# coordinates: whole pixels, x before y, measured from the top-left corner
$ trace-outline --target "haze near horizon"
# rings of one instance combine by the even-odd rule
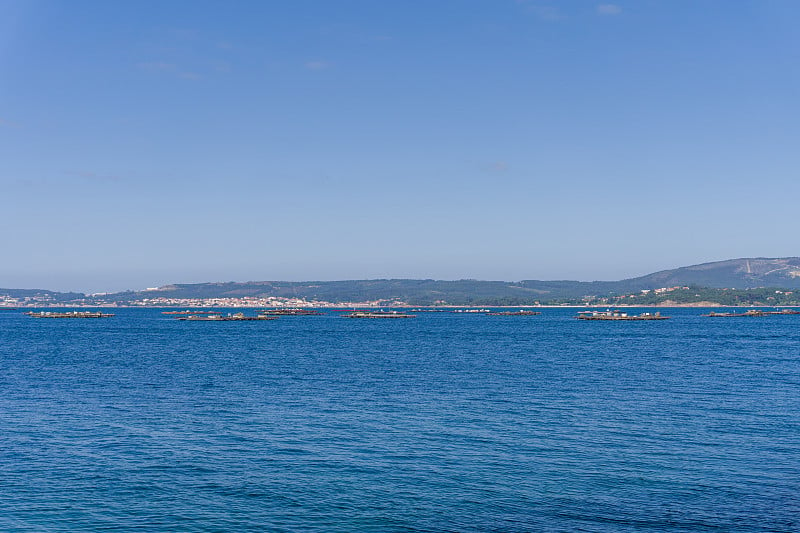
[[[204,281],[374,279],[378,278],[616,280],[681,266],[731,258],[798,256],[794,201],[799,191],[798,108],[800,38],[794,28],[800,8],[796,2],[554,2],[527,0],[412,2],[357,1],[108,3],[0,0],[0,187],[2,202],[0,286],[95,292]]]

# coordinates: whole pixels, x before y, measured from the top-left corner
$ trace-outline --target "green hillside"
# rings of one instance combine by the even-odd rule
[[[682,303],[711,301],[726,305],[746,305],[764,301],[785,305],[795,297],[794,291],[800,291],[800,257],[784,258],[747,258],[707,263],[662,271],[639,277],[617,281],[552,281],[528,280],[517,282],[471,280],[394,279],[290,282],[277,281],[221,282],[167,285],[156,290],[124,292],[86,299],[82,294],[38,290],[0,289],[0,294],[32,302],[120,303],[127,304],[155,298],[170,299],[202,299],[256,297],[300,298],[308,301],[343,302],[403,302],[412,305],[529,305],[554,303],[609,302],[653,305],[667,301]],[[655,289],[691,287],[666,293]]]

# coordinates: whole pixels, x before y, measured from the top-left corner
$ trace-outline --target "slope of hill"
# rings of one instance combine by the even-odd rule
[[[739,289],[765,287],[800,288],[800,257],[791,257],[787,258],[745,258],[707,263],[658,272],[626,281],[647,286],[641,288],[664,287],[679,285],[695,285],[716,288],[735,288]]]
[[[783,258],[746,258],[707,263],[662,271],[639,277],[617,281],[551,281],[529,280],[517,282],[467,280],[447,281],[427,279],[396,279],[290,282],[271,281],[179,284],[165,286],[155,290],[118,293],[103,296],[96,301],[125,303],[155,298],[188,299],[259,297],[278,297],[335,302],[361,302],[381,300],[403,301],[415,305],[431,305],[437,303],[457,305],[517,305],[561,301],[575,301],[587,296],[602,297],[635,293],[643,290],[680,286],[747,289],[762,287],[789,289],[800,289],[800,257]],[[34,290],[0,289],[0,296],[6,294],[14,297],[43,299],[55,302],[83,299],[81,294]]]
[[[10,289],[0,288],[0,297],[7,297],[16,299],[22,301],[43,301],[66,302],[84,298],[85,295],[81,293],[70,292],[66,293],[40,289]]]
[[[800,257],[788,258],[745,258],[706,263],[661,271],[643,276],[619,281],[598,281],[592,282],[527,280],[520,283],[524,287],[537,291],[551,298],[577,298],[588,295],[599,296],[630,293],[642,290],[678,286],[695,286],[715,288],[727,288],[746,289],[762,287],[771,287],[793,289],[800,289]]]
[[[430,305],[437,302],[445,302],[458,305],[495,303],[514,305],[528,303],[581,298],[585,296],[603,296],[625,294],[647,289],[677,286],[694,286],[743,289],[761,287],[800,288],[800,257],[787,258],[743,258],[683,267],[619,281],[595,281],[591,282],[526,280],[519,282],[460,280],[455,281],[398,279],[295,282],[282,282],[276,281],[179,284],[166,286],[154,291],[118,294],[113,296],[119,299],[140,299],[148,297],[183,298],[266,297],[293,297],[334,302],[388,300],[401,300],[416,305]]]
[[[360,302],[382,300],[399,300],[418,305],[430,305],[440,302],[463,304],[490,302],[507,303],[511,305],[535,302],[543,292],[516,284],[502,281],[459,280],[455,281],[400,279],[291,282],[270,281],[266,282],[179,284],[162,287],[157,291],[150,291],[112,295],[116,298],[132,299],[153,298],[214,298],[273,297],[296,298],[333,302]]]

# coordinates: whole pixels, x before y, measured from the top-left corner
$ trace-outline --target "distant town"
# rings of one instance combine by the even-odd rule
[[[514,282],[477,280],[383,279],[324,281],[260,281],[177,284],[111,293],[60,292],[40,289],[0,289],[0,308],[29,307],[171,307],[194,308],[212,307],[245,308],[255,307],[288,308],[362,307],[511,306],[800,306],[800,257],[784,258],[746,258],[721,261],[661,271],[639,277],[616,281],[523,280]]]
[[[197,308],[214,307],[237,308],[283,307],[290,308],[300,307],[319,308],[339,306],[374,306],[387,305],[387,302],[380,301],[362,302],[350,302],[336,303],[320,301],[310,301],[300,298],[265,297],[215,298],[169,298],[165,297],[149,298],[119,302],[92,295],[82,298],[65,301],[51,294],[42,294],[17,298],[6,295],[0,295],[0,307],[73,307],[78,306],[101,307],[188,307]]]
[[[545,300],[535,300],[510,303],[501,299],[486,298],[466,302],[462,300],[450,302],[444,299],[422,304],[397,298],[341,301],[330,301],[295,297],[261,296],[194,298],[184,298],[161,296],[121,299],[116,295],[83,295],[73,298],[65,298],[62,293],[45,292],[22,296],[0,294],[0,308],[75,307],[157,307],[192,308],[366,308],[423,306],[436,307],[483,305],[521,307],[582,306],[592,307],[609,306],[771,306],[800,306],[800,292],[780,289],[720,289],[686,286],[674,286],[651,289],[643,289],[631,294]]]

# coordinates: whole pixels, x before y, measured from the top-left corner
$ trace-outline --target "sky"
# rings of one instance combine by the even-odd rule
[[[793,0],[720,1],[373,0],[145,1],[136,2],[0,0],[0,287],[104,292],[202,281],[315,280],[383,278],[487,279],[622,279],[674,267],[738,257],[800,256],[797,216],[800,185],[800,3]]]

